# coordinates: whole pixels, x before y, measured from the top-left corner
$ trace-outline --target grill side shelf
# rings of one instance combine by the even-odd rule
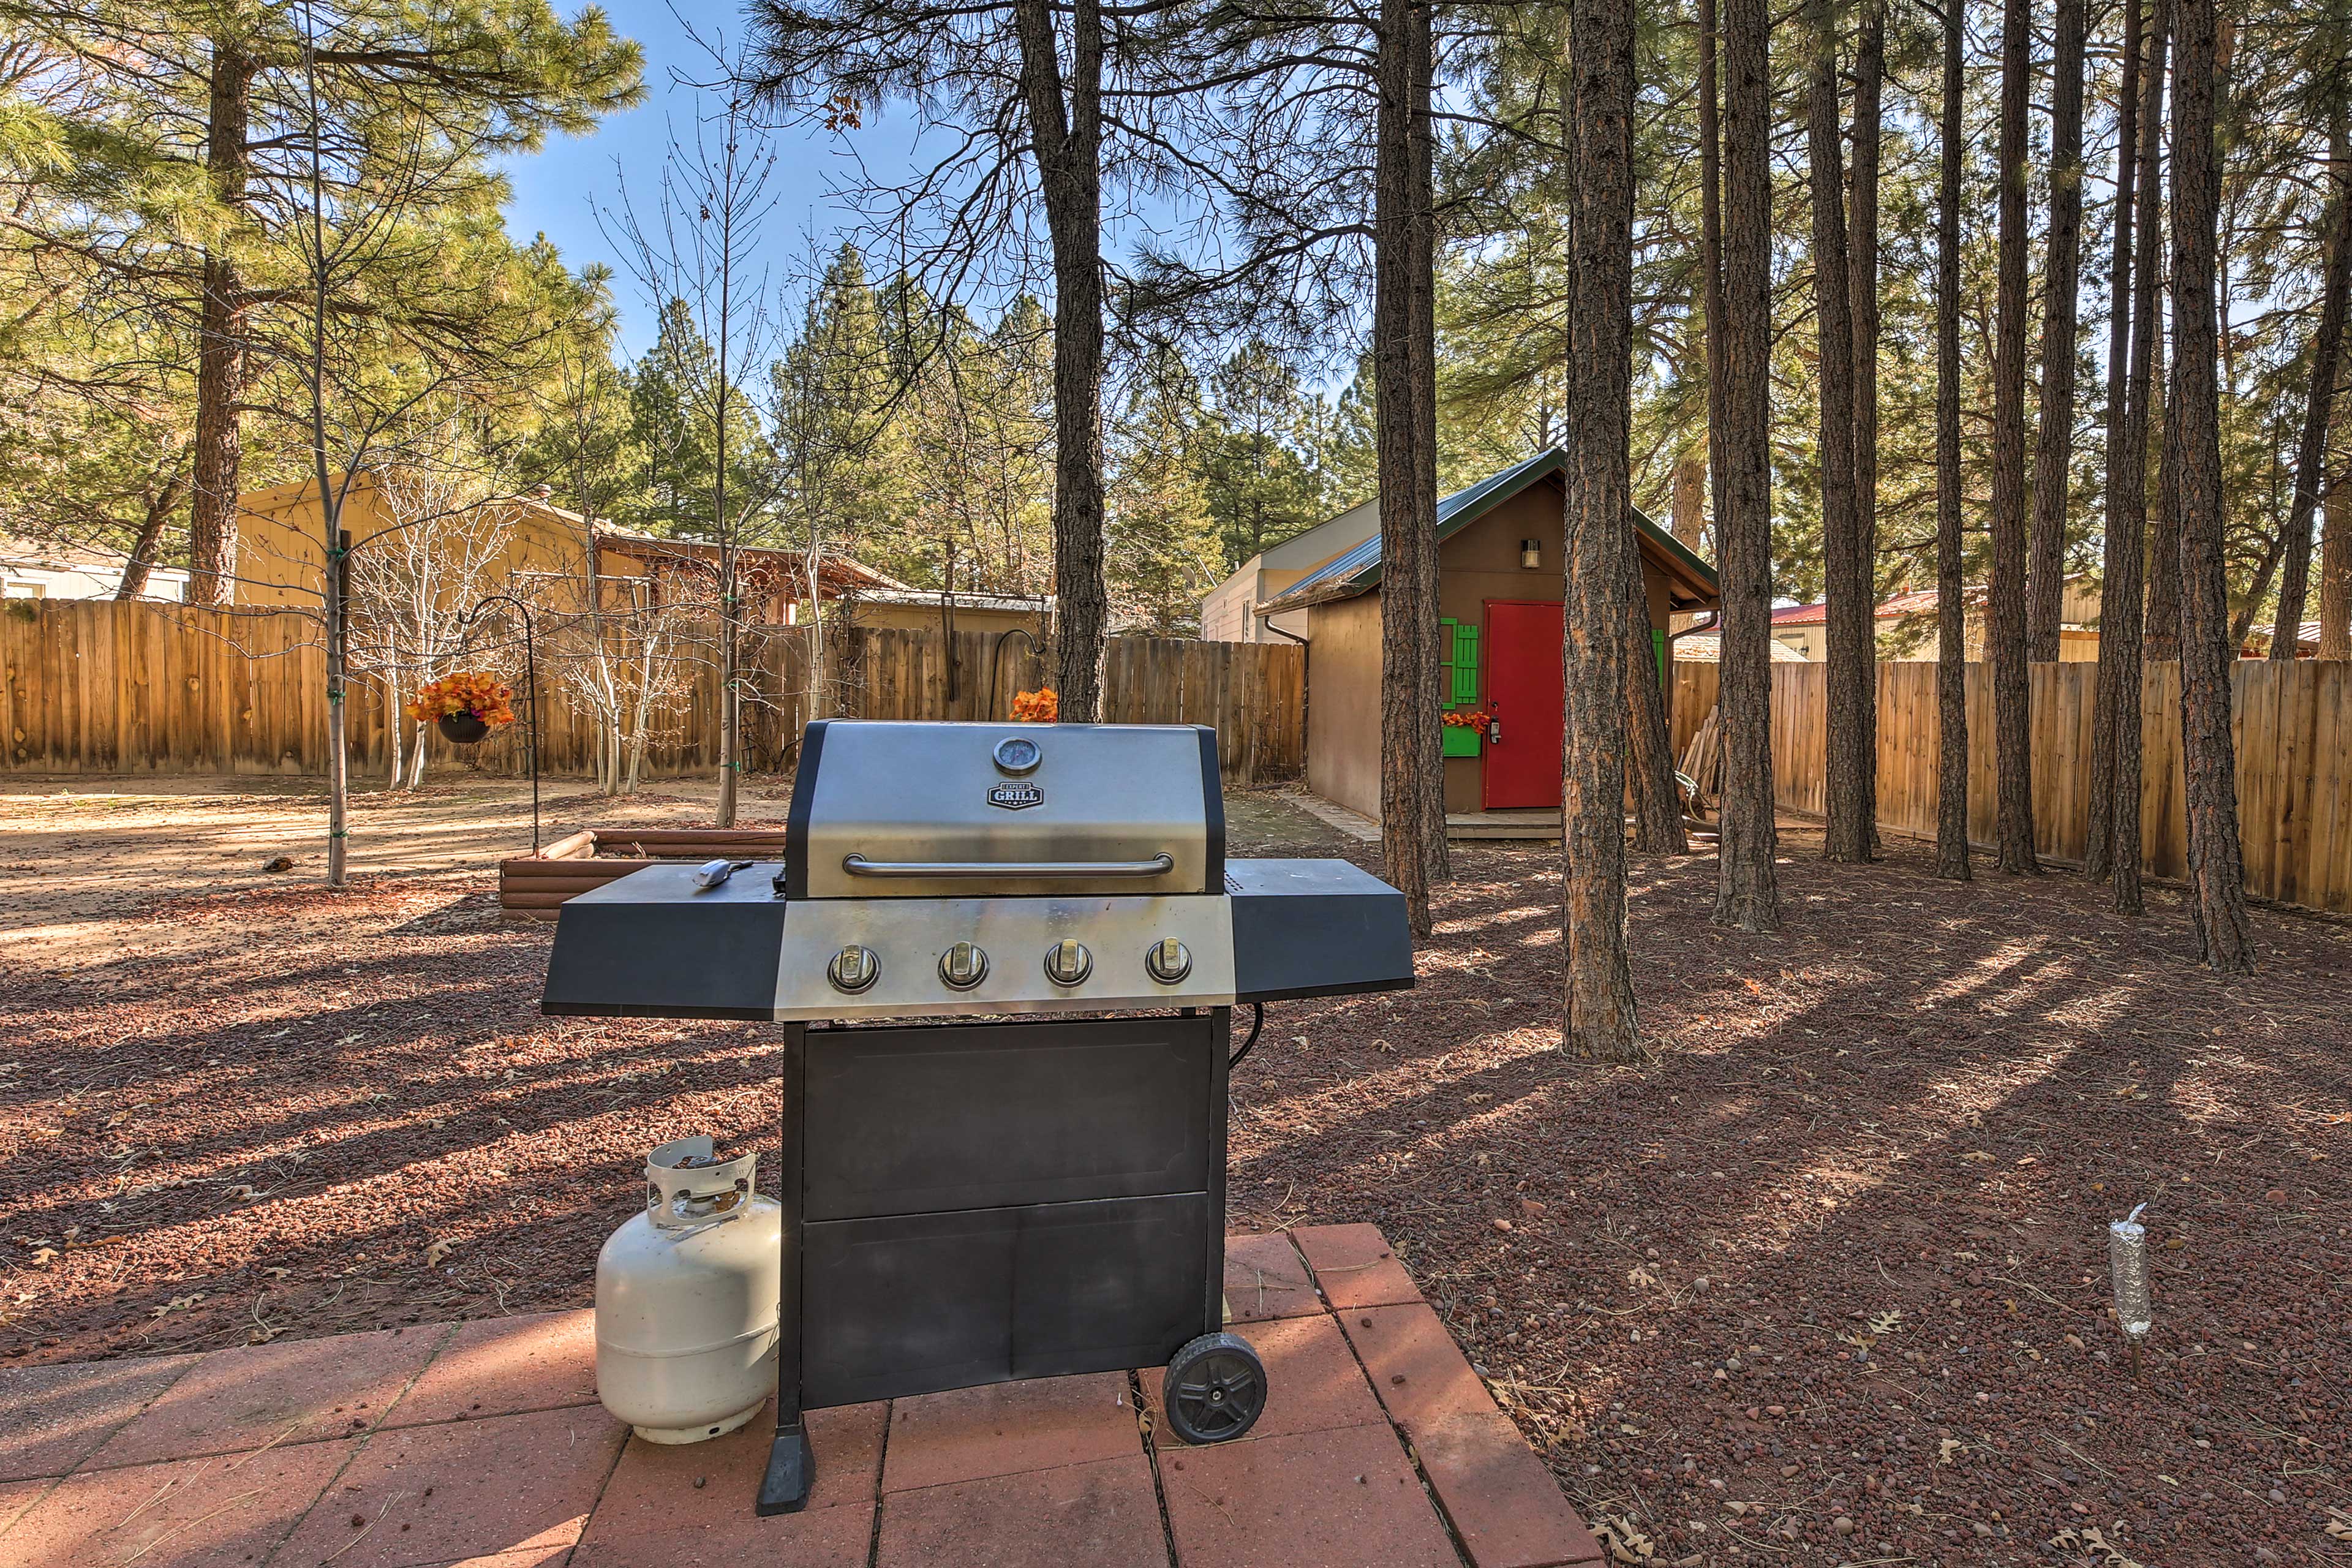
[[[1413,985],[1413,953],[1405,899],[1396,889],[1346,860],[1302,859],[1228,859],[1224,884],[1232,904],[1235,1000],[1257,1002],[1410,988]]]
[[[691,865],[659,863],[569,900],[560,909],[541,1011],[551,1016],[692,1017],[768,1020],[773,1017],[776,956],[782,941],[786,904],[772,893],[773,863],[752,866],[708,891],[693,888]]]

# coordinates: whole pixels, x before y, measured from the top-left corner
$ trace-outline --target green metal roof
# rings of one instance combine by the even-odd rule
[[[1564,470],[1567,454],[1555,447],[1440,500],[1437,510],[1437,539],[1442,542],[1533,483]],[[1382,574],[1381,540],[1377,534],[1305,576],[1262,606],[1264,613],[1276,613],[1310,604],[1360,595],[1379,584]],[[1636,509],[1628,509],[1639,533],[1712,591],[1718,585],[1715,571],[1695,553]]]

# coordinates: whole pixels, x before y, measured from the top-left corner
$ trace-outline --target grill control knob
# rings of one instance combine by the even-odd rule
[[[1184,943],[1172,936],[1155,943],[1146,952],[1145,965],[1147,972],[1153,980],[1164,984],[1175,984],[1188,977],[1192,965],[1192,955]]]
[[[941,956],[939,966],[941,981],[950,988],[961,991],[974,988],[985,979],[989,969],[989,961],[984,950],[971,942],[961,942],[952,945]]]
[[[1091,973],[1092,954],[1085,945],[1074,940],[1065,938],[1047,950],[1044,965],[1046,975],[1055,984],[1065,987],[1074,987],[1083,983]]]
[[[880,968],[878,958],[870,948],[853,943],[840,950],[827,966],[827,978],[834,987],[845,993],[858,994],[871,988],[878,978]]]

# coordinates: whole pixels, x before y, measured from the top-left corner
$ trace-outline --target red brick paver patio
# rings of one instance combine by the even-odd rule
[[[0,1370],[0,1568],[1558,1568],[1601,1563],[1604,1555],[1371,1226],[1337,1226],[1229,1241],[1225,1286],[1231,1314],[1268,1365],[1270,1405],[1248,1438],[1192,1448],[1161,1429],[1158,1370],[1035,1381],[812,1413],[819,1479],[806,1512],[762,1521],[751,1507],[770,1440],[765,1420],[718,1441],[673,1448],[636,1441],[594,1403],[592,1315],[583,1311],[398,1330],[168,1358]]]

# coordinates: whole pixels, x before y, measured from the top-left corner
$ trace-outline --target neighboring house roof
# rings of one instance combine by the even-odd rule
[[[593,527],[599,550],[641,561],[666,558],[700,562],[716,560],[721,546],[709,541],[657,535],[599,521]],[[823,551],[817,577],[821,598],[853,593],[869,596],[880,592],[903,592],[927,597],[905,584],[840,552]],[[739,562],[756,566],[779,566],[797,573],[804,567],[807,552],[801,549],[740,546],[736,552]],[[510,498],[517,503],[554,513],[578,527],[579,515],[530,498]]]
[[[592,526],[598,549],[640,562],[667,559],[701,563],[715,560],[722,547],[708,540],[656,534],[597,519]],[[908,590],[908,585],[838,551],[824,550],[818,577],[819,598],[877,590]],[[590,525],[580,512],[555,504],[542,487],[530,492],[487,497],[470,505],[477,509],[500,508],[515,513],[537,515],[575,533]],[[315,482],[305,479],[241,494],[239,509],[251,515],[310,500]],[[743,545],[736,552],[739,563],[758,567],[775,567],[796,572],[805,567],[806,550]],[[353,475],[352,494],[377,482],[374,471],[362,468]]]
[[[1880,603],[1874,611],[1874,618],[1885,619],[1936,613],[1940,599],[1937,589],[1925,589],[1897,594]],[[1801,626],[1825,625],[1827,609],[1825,601],[1775,608],[1771,618],[1774,627]],[[1982,609],[1989,591],[1982,585],[1969,585],[1962,589],[1963,606],[1972,611]]]
[[[65,542],[33,539],[0,533],[0,566],[19,571],[44,571],[96,574],[119,577],[126,562],[123,554]],[[158,564],[150,570],[153,577],[173,581],[184,581],[186,569]]]
[[[2321,625],[2317,619],[2301,621],[2296,635],[2298,647],[2308,644],[2315,648],[2321,637]],[[2259,639],[2266,644],[2273,635],[2273,623],[2258,623],[2249,626],[2249,640]]]
[[[1932,588],[1898,593],[1879,603],[1874,612],[1874,619],[1894,619],[1935,615],[1939,605],[1939,590]],[[1771,623],[1777,629],[1826,625],[1827,604],[1823,602],[1777,607],[1772,613]],[[1989,601],[1989,588],[1982,584],[1969,584],[1961,589],[1964,609],[1970,614],[1982,612]],[[2084,629],[2069,623],[2064,629]],[[2079,574],[2068,581],[2079,581]]]
[[[1675,662],[1720,663],[1720,640],[1717,635],[1694,633],[1675,637],[1671,644]],[[1779,642],[1769,642],[1770,662],[1806,663],[1802,655]]]
[[[1376,534],[1311,572],[1256,610],[1260,616],[1361,595],[1379,585],[1381,574],[1381,540]],[[1559,473],[1565,467],[1566,454],[1551,447],[1460,491],[1443,498],[1437,507],[1437,538],[1441,542],[1533,484]],[[1638,531],[1691,584],[1711,596],[1717,592],[1716,574],[1697,554],[1635,510],[1631,515]]]
[[[854,593],[855,601],[865,604],[935,607],[951,600],[954,608],[1027,613],[1052,614],[1056,603],[1053,595],[1029,595],[961,590],[950,594],[939,590],[899,586],[887,588],[858,589]]]
[[[1378,531],[1376,502],[1365,501],[1355,504],[1296,534],[1266,547],[1245,561],[1200,597],[1203,606],[1236,590],[1254,596],[1256,581],[1263,572],[1297,567],[1315,569],[1361,541],[1367,531]]]
[[[1255,558],[1265,569],[1316,568],[1358,542],[1367,524],[1375,534],[1378,531],[1377,508],[1371,501],[1360,501],[1277,543],[1266,546]]]

